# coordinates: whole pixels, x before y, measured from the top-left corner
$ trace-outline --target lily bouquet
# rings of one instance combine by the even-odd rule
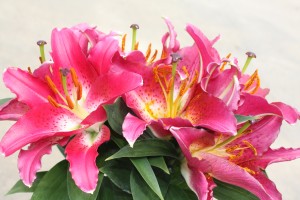
[[[169,30],[162,38],[162,51],[152,50],[151,43],[145,51],[139,50],[136,37],[138,25],[132,24],[131,50],[126,50],[126,36],[113,32],[106,34],[86,24],[81,24],[71,28],[53,29],[51,37],[51,50],[49,60],[45,55],[45,41],[38,41],[41,65],[34,70],[11,67],[5,70],[3,77],[4,84],[15,94],[15,98],[1,100],[0,119],[16,121],[3,137],[0,144],[0,150],[6,157],[19,150],[18,165],[21,179],[8,193],[32,192],[32,200],[44,199],[51,200],[63,199],[70,200],[91,199],[106,200],[148,200],[162,199],[169,200],[194,199],[204,200],[213,198],[234,200],[247,199],[277,200],[282,198],[274,183],[268,177],[265,170],[268,165],[273,163],[292,160],[300,157],[300,149],[285,148],[273,149],[269,147],[276,139],[283,121],[293,125],[299,118],[299,113],[295,108],[280,102],[269,103],[266,99],[269,89],[261,88],[258,72],[248,75],[246,71],[255,54],[248,51],[245,64],[241,66],[230,54],[222,59],[213,45],[220,37],[210,40],[195,26],[188,24],[185,29],[194,42],[191,46],[180,47],[176,32],[169,19],[164,19]],[[41,169],[41,160],[44,155],[51,153],[52,146],[57,146],[65,158],[48,171],[37,172]]]

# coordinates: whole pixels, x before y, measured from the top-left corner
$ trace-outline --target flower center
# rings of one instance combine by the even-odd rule
[[[49,87],[57,96],[63,103],[57,103],[59,102],[54,99],[57,99],[49,95],[47,98],[50,104],[57,108],[61,107],[70,111],[80,118],[83,119],[88,116],[88,114],[85,110],[79,103],[79,102],[82,98],[82,85],[78,80],[78,78],[74,68],[69,69],[65,68],[64,68],[60,70],[61,82],[63,90],[63,94],[59,91],[57,87],[48,74],[44,77]],[[72,94],[69,93],[67,81],[69,74],[71,74],[71,77],[73,85],[75,86],[72,92]]]
[[[197,82],[200,73],[196,70],[192,77],[187,70],[186,66],[183,66],[181,70],[184,72],[186,78],[182,79],[176,78],[177,72],[178,63],[182,58],[177,54],[172,54],[172,65],[160,65],[153,68],[153,72],[154,76],[156,82],[158,82],[163,92],[167,106],[167,110],[164,117],[169,117],[174,118],[177,116],[179,116],[182,111],[182,103],[185,95]]]

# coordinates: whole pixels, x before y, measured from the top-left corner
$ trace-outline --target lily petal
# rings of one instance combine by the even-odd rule
[[[118,42],[117,40],[111,37],[107,37],[103,40],[99,41],[96,45],[91,51],[88,59],[93,65],[97,71],[99,75],[101,75],[108,72],[112,63],[112,59],[114,55],[118,50],[119,49]]]
[[[31,109],[10,128],[4,136],[1,141],[0,145],[1,149],[6,156],[10,155],[24,146],[28,144],[39,140],[45,138],[53,136],[56,132],[71,132],[77,129],[81,121],[75,115],[68,111],[62,108],[55,108],[48,103],[42,105],[43,110],[40,107]]]
[[[263,97],[251,95],[247,93],[243,93],[242,97],[241,95],[241,100],[242,104],[235,113],[235,114],[248,116],[267,115],[273,115],[282,116],[282,114],[278,108],[274,105],[269,104],[266,99],[263,98]]]
[[[123,135],[131,147],[133,147],[133,145],[140,135],[142,135],[144,130],[146,130],[148,123],[128,113],[125,118],[122,127],[123,131]]]
[[[202,60],[202,65],[206,68],[210,62],[219,62],[220,60],[220,58],[218,52],[212,47],[215,42],[220,38],[218,37],[211,42],[208,39],[199,29],[194,26],[190,24],[189,23],[186,27],[186,30],[194,40],[199,49]]]
[[[98,155],[97,151],[99,146],[110,139],[110,131],[108,127],[103,125],[98,133],[92,133],[97,135],[91,135],[91,133],[83,132],[81,134],[77,134],[69,143],[66,148],[66,152],[67,156],[66,158],[70,164],[70,171],[72,175],[73,181],[74,179],[76,185],[83,191],[87,193],[93,193],[96,188],[98,180],[98,175],[99,171],[96,162],[96,158]]]
[[[31,144],[27,150],[21,150],[19,154],[18,161],[18,167],[20,174],[20,176],[24,184],[29,187],[31,186],[36,177],[36,173],[41,167],[41,161],[42,157],[46,154],[50,154],[52,151],[52,145],[57,142],[53,139],[47,139],[43,140],[40,140]]]
[[[273,198],[268,193],[261,183],[257,180],[244,169],[235,164],[231,162],[226,159],[216,156],[212,154],[199,152],[199,154],[195,156],[205,162],[209,162],[211,167],[210,170],[205,172],[212,174],[213,177],[221,181],[234,185],[238,186],[247,190],[254,194],[262,200],[269,200]],[[198,169],[202,171],[207,170],[205,169],[200,169],[202,168]]]
[[[270,149],[263,154],[264,155],[256,159],[255,163],[263,169],[264,169],[269,165],[273,163],[288,161],[300,158],[300,148],[295,148],[297,149],[292,148],[288,148],[288,149],[281,147],[281,148],[273,150],[274,149]]]
[[[230,145],[231,146],[242,144],[244,144],[244,140],[248,142],[254,147],[256,152],[258,156],[262,155],[265,151],[267,151],[270,146],[275,140],[278,136],[282,122],[282,120],[280,117],[272,116],[267,116],[250,126],[248,130],[252,131],[248,133],[232,142]],[[234,161],[238,163],[253,159],[255,154],[254,149],[250,148],[246,148],[243,154]]]
[[[140,75],[134,73],[128,72],[124,72],[120,73],[108,73],[101,76],[94,82],[90,90],[86,99],[85,106],[86,109],[90,112],[92,112],[97,109],[99,105],[113,101],[118,97],[142,85],[143,81]]]
[[[12,120],[16,121],[24,115],[30,108],[25,104],[15,99],[13,99],[3,105],[0,106],[0,120]]]
[[[219,99],[207,93],[199,91],[195,97],[191,101],[187,107],[185,113],[183,114],[183,118],[187,119],[195,126],[199,126],[207,128],[216,131],[225,133],[236,134],[236,120],[233,113],[229,110],[225,103]]]
[[[208,179],[206,177],[203,173],[195,168],[191,168],[188,166],[186,161],[184,161],[181,166],[181,172],[191,190],[193,190],[196,194],[198,198],[198,200],[212,200],[213,196],[213,188],[217,186],[216,185],[213,181],[212,178]]]
[[[268,194],[269,196],[270,194],[271,199],[277,200],[281,200],[282,199],[282,195],[281,194],[277,189],[275,184],[269,179],[268,178],[265,174],[261,172],[257,172],[254,176],[256,179],[257,180],[261,183]]]
[[[30,106],[31,107],[33,107],[42,103],[48,102],[47,97],[52,94],[51,90],[50,89],[45,82],[43,82],[29,73],[20,69],[16,68],[9,68],[4,71],[3,78],[5,84],[11,91],[17,95],[17,99],[22,102]]]
[[[97,74],[95,70],[87,60],[86,56],[82,51],[80,46],[74,33],[71,29],[64,28],[60,30],[56,29],[52,31],[51,39],[52,55],[54,63],[53,68],[53,73],[54,75],[53,80],[57,85],[61,85],[60,80],[60,68],[74,68],[77,74],[78,78],[82,84],[84,97],[88,90],[89,91],[91,84],[97,79]],[[72,88],[68,88],[71,94]],[[62,88],[57,88],[62,91]],[[68,84],[71,86],[72,84]]]
[[[283,119],[287,121],[290,124],[295,124],[297,122],[298,118],[298,111],[294,108],[288,105],[281,102],[273,102],[272,105],[274,105],[279,108],[282,113]]]

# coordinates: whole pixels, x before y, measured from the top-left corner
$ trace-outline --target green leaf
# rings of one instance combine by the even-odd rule
[[[68,170],[67,175],[67,183],[68,193],[70,200],[96,200],[98,195],[101,184],[103,178],[103,174],[101,173],[99,173],[98,177],[98,181],[97,186],[93,194],[86,193],[79,189],[72,178],[71,174]]]
[[[257,118],[253,116],[247,116],[239,115],[235,115],[235,119],[236,118],[238,123],[241,123],[249,121],[256,120]]]
[[[6,103],[12,99],[13,98],[2,98],[4,99],[0,99],[0,106]]]
[[[177,186],[173,185],[169,185],[168,191],[166,195],[165,200],[186,200],[184,199],[192,200],[196,200],[198,199],[196,195],[190,190],[184,190],[181,188]]]
[[[34,192],[37,186],[43,177],[47,172],[39,172],[35,175],[37,176],[35,180],[30,188],[25,185],[24,184],[22,181],[23,180],[19,180],[10,190],[7,194],[7,195],[16,193],[20,193],[24,192],[25,193],[30,192]]]
[[[123,135],[122,134],[122,125],[125,117],[130,111],[130,110],[126,105],[122,98],[120,98],[113,104],[109,105],[105,105],[104,108],[106,110],[108,122],[112,129],[119,134]]]
[[[176,150],[172,143],[164,140],[158,139],[147,139],[143,140],[139,140],[135,143],[133,148],[132,148],[128,145],[127,145],[121,149],[116,153],[108,158],[107,160],[126,157],[132,157],[130,158],[137,157],[158,156],[166,156],[170,157],[177,158],[177,155]]]
[[[147,158],[133,158],[135,159],[131,159],[131,160],[135,167],[138,171],[142,177],[149,186],[154,192],[154,193],[158,195],[158,197],[162,200],[164,199],[157,180],[156,175],[155,175]]]
[[[165,158],[161,156],[159,157],[151,157],[148,159],[150,163],[150,165],[157,167],[164,171],[165,173],[170,174],[169,170],[166,163],[164,159]]]
[[[255,195],[246,190],[239,187],[222,182],[218,180],[214,179],[214,181],[217,185],[217,187],[213,189],[214,197],[217,198],[219,200],[242,200],[240,199],[247,200],[260,200]]]
[[[132,170],[130,178],[130,183],[133,199],[134,200],[159,200],[159,198],[147,184],[136,170]]]
[[[125,192],[124,192],[117,187],[106,177],[104,177],[102,182],[97,200],[133,200],[132,196]]]
[[[114,184],[122,190],[128,193],[131,193],[130,188],[130,175],[131,169],[130,171],[130,166],[126,165],[126,163],[124,162],[119,162],[114,160],[112,161],[106,162],[104,166],[100,168],[100,171],[104,173]]]
[[[32,200],[41,200],[45,199],[50,200],[69,200],[68,192],[67,187],[67,177],[68,163],[65,159],[54,166],[42,179],[38,185],[31,199]]]

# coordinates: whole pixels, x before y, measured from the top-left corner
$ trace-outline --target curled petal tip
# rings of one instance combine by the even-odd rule
[[[252,58],[256,58],[256,54],[252,52],[248,51],[250,52],[246,52],[246,54],[247,56]]]

